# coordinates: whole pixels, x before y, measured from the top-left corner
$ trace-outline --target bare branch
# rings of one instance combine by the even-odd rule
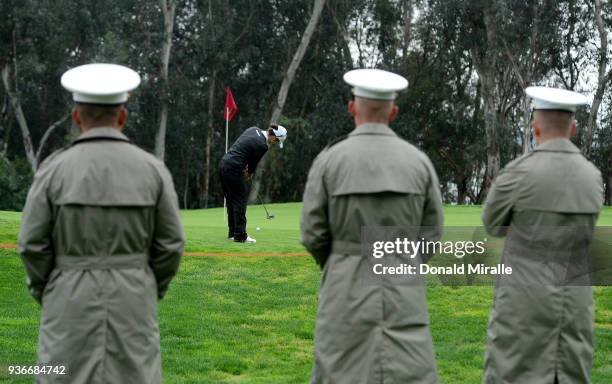
[[[65,114],[62,118],[58,120],[48,127],[40,141],[38,148],[36,152],[36,165],[40,165],[41,161],[41,157],[46,143],[51,134],[62,124],[70,117],[70,114]]]

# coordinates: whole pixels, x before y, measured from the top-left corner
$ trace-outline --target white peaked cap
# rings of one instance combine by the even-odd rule
[[[287,137],[287,132],[286,128],[280,125],[276,125],[276,129],[272,126],[274,133],[274,134],[279,140],[279,147],[283,149],[283,144]]]
[[[568,90],[544,87],[527,87],[525,91],[528,96],[532,98],[532,102],[534,110],[562,110],[575,113],[578,106],[589,104],[587,97],[579,93]]]
[[[64,73],[61,78],[61,84],[67,90],[73,93],[73,99],[75,102],[100,104],[116,104],[125,103],[128,98],[128,92],[137,88],[141,80],[138,73],[127,67],[114,64],[108,64],[97,63],[79,66],[71,69]]]
[[[343,77],[344,81],[353,87],[353,92],[354,96],[378,100],[393,100],[397,97],[397,92],[408,88],[408,81],[403,77],[394,73],[378,69],[356,69],[345,73]]]

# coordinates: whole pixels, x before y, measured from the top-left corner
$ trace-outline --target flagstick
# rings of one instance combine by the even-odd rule
[[[228,151],[228,131],[229,119],[228,121],[229,113],[229,109],[227,106],[226,111],[226,127],[225,134],[226,132],[225,153],[229,152]],[[227,214],[226,199],[224,196],[224,223],[227,224]]]
[[[226,108],[226,138],[225,153],[229,152],[228,151],[228,131],[229,119],[228,121],[229,115],[229,108],[230,107]]]

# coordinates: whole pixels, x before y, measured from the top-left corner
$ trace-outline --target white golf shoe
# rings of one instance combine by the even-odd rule
[[[236,242],[243,243],[256,243],[256,239],[253,238],[247,235],[247,238],[242,241],[237,240],[233,240]]]

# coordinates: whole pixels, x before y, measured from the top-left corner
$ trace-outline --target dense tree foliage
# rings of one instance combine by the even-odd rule
[[[230,143],[248,126],[266,126],[274,114],[282,85],[317,4],[325,5],[292,80],[279,122],[290,129],[286,149],[270,151],[261,172],[261,194],[266,201],[293,201],[300,200],[311,161],[327,143],[353,129],[345,106],[352,95],[342,80],[343,72],[356,67],[377,67],[392,70],[407,77],[411,86],[397,98],[401,116],[391,124],[398,134],[422,148],[431,157],[440,176],[445,201],[463,204],[483,202],[492,179],[506,163],[534,147],[529,128],[530,110],[522,88],[533,84],[563,87],[587,93],[593,98],[593,114],[583,110],[576,116],[581,130],[576,142],[603,172],[608,205],[611,197],[612,167],[612,116],[610,109],[612,73],[610,39],[612,4],[598,0],[326,0],[162,0],[158,2],[142,0],[98,1],[74,0],[3,0],[0,4],[0,72],[0,209],[21,209],[32,171],[53,151],[69,143],[78,132],[70,123],[71,96],[60,87],[59,78],[66,69],[89,62],[112,62],[128,65],[140,73],[144,81],[129,102],[130,118],[125,132],[137,145],[163,156],[173,175],[182,208],[217,206],[223,202],[216,169],[225,147],[223,108],[226,87],[230,85],[240,111],[230,124]],[[160,152],[160,128],[166,118],[166,131]]]

